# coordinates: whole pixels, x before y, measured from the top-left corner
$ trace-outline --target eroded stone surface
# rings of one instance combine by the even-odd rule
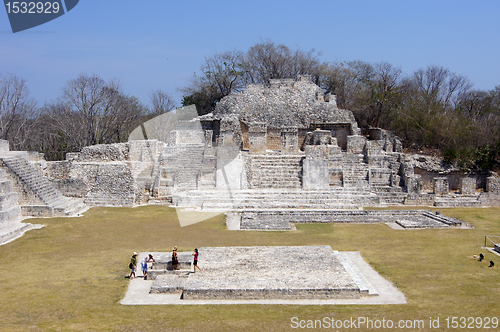
[[[211,247],[199,249],[199,264],[203,271],[191,274],[186,279],[179,275],[170,274],[165,276],[158,276],[151,289],[152,293],[169,293],[177,291],[182,287],[182,295],[184,299],[307,299],[354,298],[369,295],[367,282],[349,267],[352,263],[345,255],[326,246],[278,246],[274,247],[233,247],[219,248]]]

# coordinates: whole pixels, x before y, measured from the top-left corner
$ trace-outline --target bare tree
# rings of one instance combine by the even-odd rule
[[[205,62],[201,67],[201,73],[194,76],[188,86],[180,89],[184,96],[182,104],[185,106],[192,103],[196,104],[199,114],[205,114],[211,112],[215,107],[218,101],[232,92],[238,92],[245,88],[247,83],[269,84],[269,79],[294,78],[302,74],[309,74],[318,83],[320,66],[317,58],[319,54],[314,50],[306,52],[299,49],[294,51],[283,45],[276,45],[270,40],[253,46],[245,53],[234,50],[216,54],[205,58]]]
[[[199,115],[210,113],[215,107],[218,101],[232,92],[238,92],[245,87],[244,74],[242,70],[242,53],[238,51],[234,50],[221,53],[217,53],[214,55],[205,58],[205,63],[200,67],[201,74],[194,76],[188,86],[179,90],[185,95],[182,103],[185,107],[190,104],[196,104]]]
[[[266,41],[252,46],[245,55],[243,66],[249,82],[256,83],[268,84],[270,79],[295,78],[299,75],[311,75],[316,83],[318,82],[320,70],[320,64],[318,58],[320,54],[313,49],[307,52],[300,49],[293,50],[282,44],[276,45],[271,41]]]
[[[23,146],[30,128],[33,124],[33,120],[37,115],[36,103],[33,99],[29,97],[29,92],[24,79],[19,78],[11,74],[8,74],[4,76],[0,75],[0,139],[9,140],[12,148],[17,149]]]
[[[375,64],[375,73],[374,78],[370,85],[371,87],[371,107],[375,114],[374,118],[371,125],[377,127],[381,126],[381,121],[385,122],[386,125],[390,112],[396,110],[400,98],[402,73],[401,68],[396,67],[386,62],[382,62]]]
[[[171,95],[164,91],[160,89],[154,91],[149,95],[150,101],[152,105],[152,115],[159,115],[170,111],[176,108],[176,104]]]
[[[337,62],[335,63],[325,63],[321,65],[320,74],[319,85],[326,93],[330,93],[337,96],[337,103],[340,108],[345,108],[349,109],[353,101],[353,95],[356,90],[356,74],[347,62]]]
[[[63,89],[63,97],[57,102],[46,107],[46,113],[50,115],[56,128],[69,141],[69,145],[78,149],[89,145],[114,143],[126,140],[131,127],[135,126],[146,110],[134,97],[125,96],[121,91],[120,84],[114,81],[106,82],[97,75],[90,76],[83,74],[77,78],[69,81]]]
[[[462,76],[451,73],[448,69],[438,66],[429,66],[425,69],[420,69],[414,72],[412,81],[419,93],[427,109],[430,110],[437,106],[444,107],[445,112],[446,111],[454,107],[460,96],[470,90],[472,85],[468,79]]]

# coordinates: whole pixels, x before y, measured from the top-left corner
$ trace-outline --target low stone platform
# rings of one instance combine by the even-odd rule
[[[366,263],[360,253],[347,251],[338,253],[339,261],[349,262],[343,265],[347,271],[353,278],[357,284],[361,283],[368,287],[368,294],[377,296],[361,296],[354,298],[329,298],[325,299],[315,298],[284,298],[278,299],[268,298],[246,299],[241,298],[193,299],[183,298],[183,290],[185,286],[185,282],[195,276],[210,278],[207,273],[210,269],[205,260],[206,256],[200,256],[200,265],[203,271],[193,274],[188,271],[181,271],[176,275],[169,273],[163,277],[170,278],[171,283],[165,282],[165,287],[169,289],[172,293],[153,293],[154,285],[158,286],[159,281],[141,278],[139,273],[137,278],[130,280],[129,286],[124,298],[119,303],[123,305],[236,305],[240,304],[279,305],[377,305],[400,304],[406,303],[406,297],[392,283],[385,279]],[[311,276],[324,267],[310,264],[309,269],[314,269]],[[169,253],[153,253],[156,260],[162,254],[168,259]],[[143,259],[149,253],[139,253],[139,260]],[[247,278],[244,272],[240,275],[243,283]],[[219,248],[226,254],[226,248]],[[329,249],[334,254],[335,252]]]
[[[229,229],[234,230],[291,230],[291,223],[391,223],[396,223],[404,228],[435,228],[458,227],[465,225],[461,220],[434,213],[428,210],[340,210],[318,209],[314,210],[298,209],[282,209],[280,210],[247,210],[231,212],[226,213],[227,217],[226,221]]]
[[[333,250],[327,246],[299,246],[283,247],[254,247],[200,248],[199,253],[203,268],[202,272],[191,274],[185,279],[179,274],[158,275],[151,288],[151,293],[173,293],[182,291],[182,298],[187,300],[196,299],[210,300],[221,299],[338,299],[358,298],[378,294],[345,254]]]

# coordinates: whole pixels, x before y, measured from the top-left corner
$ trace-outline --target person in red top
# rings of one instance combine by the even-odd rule
[[[194,260],[193,267],[194,265],[193,273],[195,273],[197,267],[200,272],[201,272],[201,269],[197,266],[198,260],[198,250],[196,247],[193,254],[191,255],[194,256]]]

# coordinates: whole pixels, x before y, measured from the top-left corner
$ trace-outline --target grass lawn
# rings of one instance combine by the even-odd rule
[[[93,208],[79,218],[29,219],[31,223],[46,224],[44,228],[27,232],[23,237],[0,247],[0,331],[273,331],[292,331],[292,317],[306,325],[308,320],[322,320],[326,317],[342,320],[361,317],[376,320],[408,321],[421,320],[425,323],[421,331],[430,330],[429,319],[440,319],[440,328],[431,330],[446,330],[446,317],[452,323],[452,317],[500,317],[500,269],[486,267],[491,259],[500,267],[500,257],[480,248],[484,245],[484,235],[500,235],[500,208],[476,209],[440,209],[444,215],[459,218],[473,225],[475,229],[393,230],[383,224],[317,224],[297,225],[297,232],[269,232],[227,231],[223,216],[218,216],[203,222],[181,228],[174,210],[164,206],[144,206],[135,208]],[[131,253],[135,251],[170,251],[175,244],[182,251],[192,251],[194,247],[213,246],[326,245],[340,251],[360,251],[365,260],[381,275],[392,282],[406,295],[408,303],[403,305],[325,306],[263,305],[163,306],[123,306],[119,304],[128,287],[128,265]],[[485,262],[478,262],[472,256],[481,252],[485,255]],[[200,265],[203,270],[203,260],[200,256]],[[464,327],[456,330],[473,330]],[[490,331],[496,330],[490,323]],[[357,330],[369,330],[362,326]]]

